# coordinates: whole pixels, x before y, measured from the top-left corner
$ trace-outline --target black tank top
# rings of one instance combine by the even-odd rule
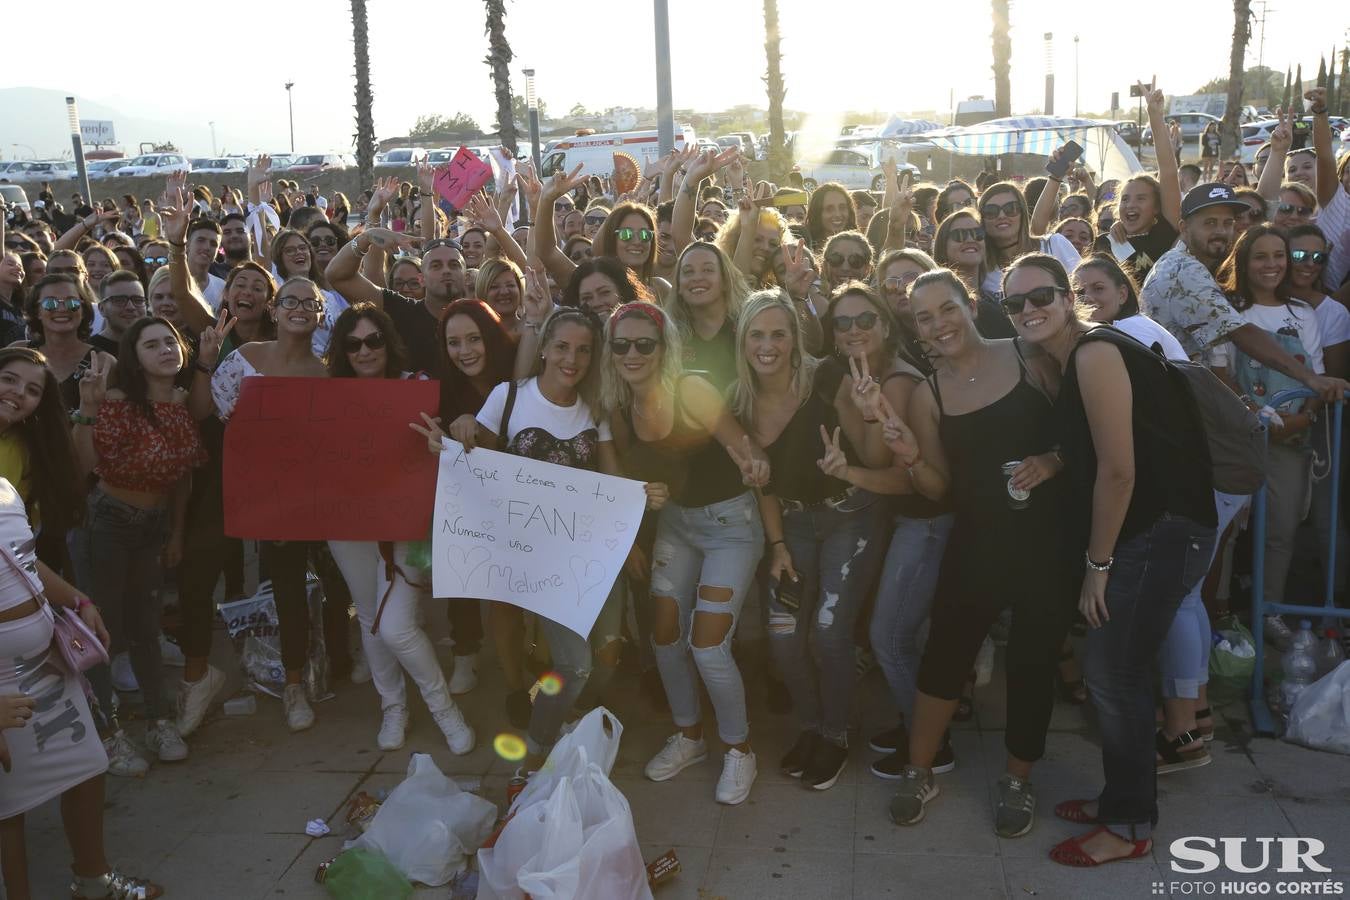
[[[740,470],[713,436],[700,426],[687,421],[681,397],[682,378],[674,392],[674,421],[670,433],[657,441],[645,441],[639,438],[633,424],[631,408],[622,409],[622,416],[627,434],[615,436],[624,469],[631,477],[648,482],[662,482],[668,486],[671,501],[685,508],[698,508],[733,498],[746,491]]]
[[[1009,392],[988,406],[960,415],[949,414],[944,410],[936,376],[929,379],[940,412],[939,433],[947,458],[951,481],[950,493],[956,516],[955,528],[966,535],[987,535],[989,540],[1004,545],[1012,541],[1020,545],[1043,539],[1048,532],[1058,535],[1065,510],[1065,479],[1057,476],[1032,489],[1026,508],[1013,508],[1003,469],[1004,464],[1052,451],[1055,441],[1056,425],[1053,407],[1048,397],[1030,381],[1018,348],[1019,379]],[[976,553],[988,550],[978,538],[971,545],[952,540],[953,546],[967,546]]]
[[[830,435],[839,423],[834,401],[843,372],[832,358],[821,363],[815,371],[811,391],[773,443],[765,448],[770,461],[771,480],[763,492],[810,505],[848,491],[849,483],[825,474],[816,463],[825,453],[820,431],[822,425]],[[841,428],[840,444],[850,465],[858,465],[857,456],[846,434]]]

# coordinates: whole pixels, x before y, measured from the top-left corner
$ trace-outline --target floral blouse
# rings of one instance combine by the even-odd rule
[[[159,494],[168,493],[191,469],[206,463],[208,456],[196,425],[184,402],[152,402],[154,422],[139,407],[126,400],[105,400],[100,406],[93,437],[98,459],[95,473],[110,486],[136,491]]]

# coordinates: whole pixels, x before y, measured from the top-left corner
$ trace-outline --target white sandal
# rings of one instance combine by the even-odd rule
[[[130,877],[111,869],[102,875],[93,877],[73,876],[70,886],[72,900],[151,900],[163,896],[163,889],[147,880]]]

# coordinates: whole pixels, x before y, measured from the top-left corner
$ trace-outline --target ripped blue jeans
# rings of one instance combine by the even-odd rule
[[[848,498],[839,508],[823,505],[801,510],[783,510],[784,538],[800,581],[795,586],[800,605],[793,611],[775,599],[769,604],[768,633],[771,649],[793,702],[795,716],[802,730],[815,731],[834,743],[845,745],[855,681],[855,625],[886,549],[886,504],[875,496],[861,491]]]
[[[652,558],[651,603],[673,598],[679,610],[679,635],[673,643],[662,644],[653,639],[653,649],[676,727],[687,728],[700,723],[701,706],[695,671],[707,689],[717,717],[719,737],[727,745],[748,741],[749,730],[743,681],[730,647],[736,623],[764,549],[763,527],[754,494],[748,492],[734,498],[694,509],[669,502],[661,509]],[[711,615],[729,614],[733,621],[720,645],[708,647],[690,646],[695,612]],[[702,588],[724,588],[732,591],[729,601],[711,600],[701,595]]]

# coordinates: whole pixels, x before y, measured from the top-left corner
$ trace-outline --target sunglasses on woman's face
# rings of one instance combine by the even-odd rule
[[[826,255],[825,261],[832,267],[837,268],[844,266],[846,262],[850,268],[857,269],[862,268],[870,262],[869,258],[865,255],[861,254],[850,254],[846,255],[838,253],[831,253]]]
[[[277,298],[276,305],[284,310],[294,310],[300,307],[309,312],[317,312],[323,310],[323,301],[313,297],[300,297],[293,295]]]
[[[838,333],[843,333],[849,331],[855,326],[862,331],[871,331],[877,324],[879,317],[876,312],[868,311],[855,316],[839,315],[834,316],[832,320],[833,330]]]
[[[144,262],[148,265],[162,266],[168,263],[168,258],[164,256],[144,256]]]
[[[587,215],[584,219],[585,224],[590,225],[602,225],[607,217],[604,215]]]
[[[658,339],[649,338],[629,339],[615,338],[610,340],[609,345],[612,353],[616,356],[626,356],[631,348],[637,349],[638,353],[644,356],[651,355],[659,345]]]
[[[1306,206],[1285,203],[1281,203],[1276,207],[1279,213],[1285,215],[1295,214],[1305,217],[1313,213],[1314,209]]]
[[[376,331],[362,337],[347,335],[343,340],[343,350],[349,354],[358,353],[364,345],[374,352],[386,347],[386,339],[382,332]]]
[[[635,238],[645,243],[653,241],[654,232],[645,228],[636,229],[625,227],[615,229],[615,233],[619,240],[624,241],[631,241]]]
[[[582,260],[593,257],[593,250],[589,248],[573,250],[569,257],[574,263],[580,263]]]
[[[1019,214],[1020,204],[1015,200],[1000,204],[987,204],[981,208],[981,214],[984,219],[992,219],[1000,217],[1011,218],[1015,217]]]
[[[1289,252],[1291,260],[1296,264],[1307,264],[1321,266],[1326,264],[1329,259],[1329,253],[1325,251],[1293,250]]]
[[[898,291],[907,287],[914,282],[921,273],[915,272],[911,272],[900,275],[887,277],[882,282],[884,288],[891,291]]]
[[[79,299],[71,298],[66,298],[44,297],[39,302],[40,309],[51,312],[63,309],[73,312],[81,309],[82,303]]]
[[[1041,286],[1020,294],[1011,294],[1004,297],[1001,302],[1004,309],[1009,315],[1016,315],[1023,312],[1028,302],[1035,308],[1043,308],[1052,303],[1061,289],[1053,286]]]
[[[983,241],[986,237],[986,230],[981,226],[973,226],[975,227],[957,228],[953,228],[950,233],[950,239],[959,243]]]
[[[310,244],[316,247],[335,248],[338,246],[338,238],[330,236],[325,237],[321,236],[312,236],[310,239]]]

